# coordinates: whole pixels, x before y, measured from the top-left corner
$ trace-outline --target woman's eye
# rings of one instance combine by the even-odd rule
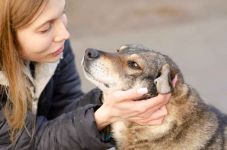
[[[133,68],[131,69],[141,70],[141,67],[135,62],[128,62],[129,67]]]
[[[41,31],[39,32],[44,33],[45,33],[51,29],[51,26],[49,26],[48,29]]]

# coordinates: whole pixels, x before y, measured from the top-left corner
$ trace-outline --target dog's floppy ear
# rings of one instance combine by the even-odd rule
[[[156,85],[157,91],[158,93],[163,94],[172,93],[174,90],[173,83],[172,85],[172,80],[175,76],[175,71],[173,69],[172,70],[168,64],[166,64],[162,66],[161,74],[159,78],[158,76],[158,78],[154,80],[154,82]]]

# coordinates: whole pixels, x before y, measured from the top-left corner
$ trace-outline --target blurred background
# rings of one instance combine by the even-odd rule
[[[71,45],[76,56],[76,65],[82,80],[82,88],[85,93],[95,87],[84,76],[81,65],[81,61],[85,51],[88,47],[111,52],[115,52],[121,45],[128,44],[142,44],[147,47],[154,50],[170,56],[177,64],[183,73],[186,82],[197,90],[202,98],[208,103],[213,105],[227,113],[227,6],[227,0],[221,0],[163,0],[159,1],[149,0],[66,0],[66,10],[68,18],[68,29],[71,35]]]

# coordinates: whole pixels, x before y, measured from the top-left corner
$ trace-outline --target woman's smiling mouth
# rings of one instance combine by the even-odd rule
[[[53,53],[51,54],[54,56],[59,55],[61,52],[62,54],[62,52],[64,49],[64,43],[60,48],[60,49]]]

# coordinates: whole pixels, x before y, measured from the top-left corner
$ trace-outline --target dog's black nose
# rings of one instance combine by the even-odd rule
[[[85,55],[85,59],[90,60],[97,59],[99,56],[99,52],[95,49],[89,48],[87,49],[86,50]]]

